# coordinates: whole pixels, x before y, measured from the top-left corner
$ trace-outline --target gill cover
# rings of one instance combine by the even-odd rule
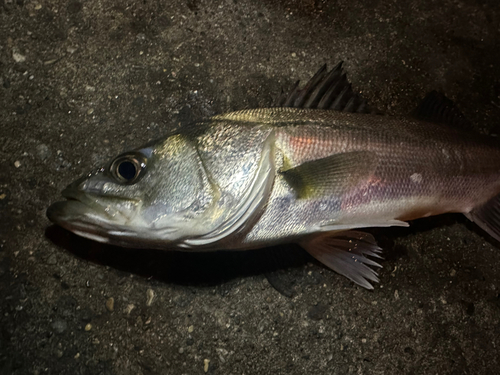
[[[221,241],[230,243],[234,236],[249,230],[254,223],[253,219],[260,214],[270,195],[275,175],[275,156],[274,147],[275,139],[273,131],[257,129],[253,134],[254,139],[249,142],[254,146],[249,146],[246,152],[241,153],[237,159],[228,158],[226,163],[219,163],[219,158],[227,156],[227,153],[234,154],[235,150],[227,145],[219,145],[220,152],[203,157],[203,151],[199,151],[205,166],[217,198],[205,214],[202,223],[207,230],[196,237],[186,238],[180,246],[184,248],[212,248]],[[248,136],[243,139],[238,139],[244,144],[240,145],[245,147],[244,143],[248,142]],[[237,135],[232,135],[227,140],[233,142]]]

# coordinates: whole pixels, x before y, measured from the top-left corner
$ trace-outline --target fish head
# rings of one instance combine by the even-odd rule
[[[48,218],[53,222],[79,235],[96,241],[129,247],[145,247],[156,248],[178,243],[185,239],[202,234],[205,229],[203,221],[204,213],[213,203],[215,194],[207,177],[195,147],[188,137],[176,134],[134,150],[120,154],[102,167],[70,184],[62,193],[66,201],[53,203],[47,211]]]

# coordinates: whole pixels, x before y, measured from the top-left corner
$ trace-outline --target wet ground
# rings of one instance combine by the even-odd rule
[[[44,212],[66,185],[101,162],[177,127],[219,112],[272,104],[281,91],[298,79],[307,80],[324,62],[332,65],[343,59],[354,87],[379,109],[394,116],[408,113],[428,91],[438,89],[454,100],[482,134],[499,135],[500,96],[500,9],[495,1],[330,1],[93,1],[50,1],[2,0],[0,11],[0,374],[115,374],[493,374],[500,368],[500,244],[458,214],[414,221],[411,227],[371,231],[384,249],[385,259],[375,291],[366,291],[320,265],[294,246],[235,253],[194,254],[124,249],[100,245],[50,225]]]

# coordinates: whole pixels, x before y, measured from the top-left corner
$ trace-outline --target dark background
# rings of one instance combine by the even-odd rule
[[[324,62],[332,66],[343,59],[353,85],[378,109],[390,115],[406,115],[427,92],[436,89],[451,97],[482,134],[499,134],[500,96],[500,10],[497,1],[359,1],[196,1],[117,1],[1,0],[0,9],[0,374],[204,374],[317,374],[493,374],[500,368],[500,245],[458,214],[414,221],[410,228],[391,228],[371,231],[385,250],[381,281],[372,292],[363,289],[314,262],[306,253],[292,246],[248,252],[196,254],[133,250],[102,246],[51,226],[45,216],[46,207],[60,198],[61,189],[97,164],[193,120],[226,111],[272,104],[281,91],[298,79],[307,80]]]

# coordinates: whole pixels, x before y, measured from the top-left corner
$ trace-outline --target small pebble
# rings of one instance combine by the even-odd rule
[[[135,307],[135,305],[133,304],[128,304],[126,308],[125,307],[124,311],[127,315],[131,315],[130,314]]]
[[[55,254],[51,254],[47,260],[47,264],[49,265],[53,265],[57,264],[57,259]]]
[[[21,54],[16,50],[15,49],[12,53],[12,56],[15,62],[20,63],[24,62],[26,60],[26,56],[25,56]]]
[[[52,155],[48,146],[44,144],[41,144],[36,147],[37,153],[40,159],[43,161],[47,159]]]
[[[52,59],[44,61],[44,65],[49,65],[53,64],[59,60],[55,58],[53,59]]]
[[[107,310],[111,312],[114,311],[114,299],[115,298],[112,297],[108,298],[105,305]]]
[[[67,329],[67,325],[66,321],[62,320],[57,320],[52,323],[52,327],[56,333],[62,333]]]
[[[210,360],[208,359],[204,359],[204,372],[207,373],[209,369]]]
[[[155,297],[155,294],[153,290],[152,289],[148,289],[147,292],[147,299],[146,304],[147,306],[151,306]]]

